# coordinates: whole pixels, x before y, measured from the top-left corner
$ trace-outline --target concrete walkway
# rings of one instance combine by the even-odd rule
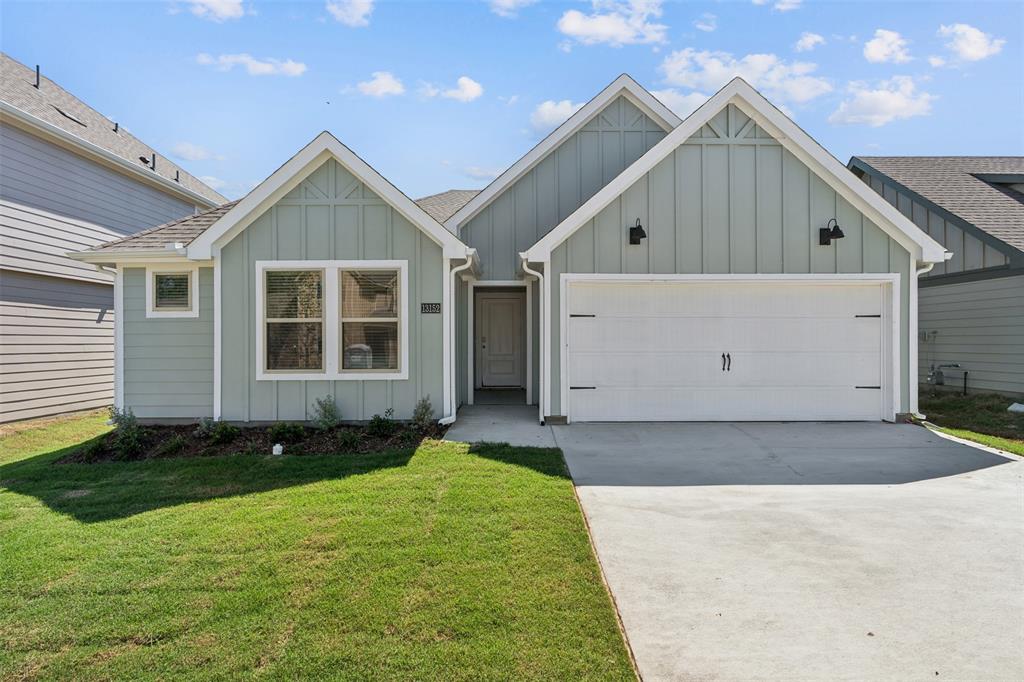
[[[445,435],[445,440],[471,443],[478,442],[488,442],[505,443],[518,446],[557,447],[550,426],[541,426],[538,421],[538,411],[536,406],[497,404],[477,405],[465,406],[459,410],[456,421]]]
[[[961,445],[916,426],[877,424],[583,424],[552,427],[565,454],[603,567],[644,680],[747,680],[756,679],[867,680],[1024,680],[1024,461]]]

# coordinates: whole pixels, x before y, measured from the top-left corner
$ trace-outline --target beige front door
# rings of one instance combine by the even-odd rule
[[[475,326],[476,350],[476,387],[481,388],[504,388],[524,386],[524,351],[525,343],[524,324],[525,296],[523,291],[478,291],[476,295]]]

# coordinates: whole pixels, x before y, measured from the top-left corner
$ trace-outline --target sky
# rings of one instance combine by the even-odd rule
[[[453,188],[481,188],[620,74],[629,73],[683,117],[735,75],[743,76],[844,163],[853,155],[1024,155],[1024,2],[816,2],[812,0],[737,0],[730,2],[471,0],[444,2],[365,0],[322,0],[296,3],[261,0],[157,0],[142,2],[3,2],[0,6],[0,45],[6,53],[43,73],[230,198],[245,194],[323,130],[329,130],[399,188],[414,198]]]

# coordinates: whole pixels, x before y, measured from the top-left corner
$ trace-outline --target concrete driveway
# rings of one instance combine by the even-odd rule
[[[553,428],[568,461],[601,561],[644,680],[857,679],[1024,680],[1024,462],[966,446],[909,424],[582,424]]]

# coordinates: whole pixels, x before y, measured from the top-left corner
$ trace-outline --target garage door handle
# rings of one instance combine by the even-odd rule
[[[724,352],[721,357],[722,357],[722,371],[726,371],[726,355]]]
[[[731,353],[727,353],[726,355],[727,361],[727,371],[731,371]]]

